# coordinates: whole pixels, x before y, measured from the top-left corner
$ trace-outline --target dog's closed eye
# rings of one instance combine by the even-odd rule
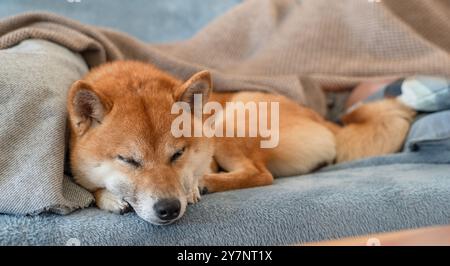
[[[183,154],[185,150],[185,147],[182,147],[184,148],[178,150],[171,156],[170,161],[172,163],[173,163],[180,158]]]
[[[121,155],[117,155],[117,157],[116,158],[121,161],[126,163],[134,167],[140,167],[141,165],[141,163],[137,160],[131,157],[126,157]]]

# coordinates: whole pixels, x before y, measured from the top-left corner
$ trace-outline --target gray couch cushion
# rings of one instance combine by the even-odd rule
[[[57,245],[75,244],[88,245],[274,245],[313,241],[356,235],[450,223],[450,157],[448,153],[443,155],[447,158],[447,164],[396,164],[345,169],[296,177],[278,179],[273,186],[232,191],[207,195],[197,204],[189,207],[184,217],[173,225],[167,226],[157,226],[147,223],[132,213],[121,215],[112,214],[93,208],[77,211],[71,214],[64,216],[50,214],[33,217],[21,217],[0,215],[0,244]]]
[[[450,112],[449,110],[443,111],[426,115],[416,120],[409,133],[405,146],[405,151],[414,151],[420,149],[445,149],[450,150]]]

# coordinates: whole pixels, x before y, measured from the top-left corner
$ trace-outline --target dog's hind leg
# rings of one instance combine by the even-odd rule
[[[243,153],[238,147],[229,147],[235,144],[227,143],[229,144],[219,145],[216,149],[216,153],[214,157],[221,168],[227,172],[212,173],[204,175],[199,181],[200,191],[203,193],[208,192],[208,193],[260,186],[270,185],[273,181],[273,177],[262,162],[256,158],[250,158]]]
[[[261,186],[271,185],[273,181],[273,176],[267,170],[263,169],[259,169],[253,165],[245,167],[228,172],[208,174],[204,175],[200,180],[199,184],[202,194],[207,193],[217,192],[238,189],[254,187]]]
[[[342,118],[345,126],[334,132],[336,137],[336,147],[337,151],[336,162],[341,162],[363,158],[373,156],[377,156],[396,152],[400,150],[405,140],[411,124],[416,114],[415,111],[395,99],[386,99],[375,102],[364,104]]]

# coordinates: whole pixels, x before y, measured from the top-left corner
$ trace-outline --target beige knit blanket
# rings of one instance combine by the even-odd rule
[[[112,60],[123,59],[134,59],[150,62],[184,80],[198,70],[207,69],[212,71],[216,90],[255,90],[278,91],[320,112],[325,113],[325,102],[322,90],[317,88],[334,89],[351,87],[359,81],[373,78],[424,74],[450,76],[450,0],[383,0],[379,2],[368,0],[248,0],[214,21],[190,39],[185,41],[166,45],[146,44],[128,35],[103,28],[87,25],[56,15],[44,13],[30,13],[12,17],[0,22],[0,49],[10,47],[25,39],[34,38],[46,39],[64,46],[82,55],[90,67]]]
[[[282,93],[324,114],[327,107],[323,90],[349,89],[362,80],[422,74],[450,77],[450,0],[383,0],[379,2],[367,0],[247,0],[211,23],[189,40],[163,45],[146,44],[128,35],[103,28],[83,24],[57,15],[45,13],[29,13],[0,20],[0,62],[0,213],[28,214],[49,210],[60,213],[67,213],[74,209],[89,205],[93,196],[63,175],[64,153],[64,137],[66,117],[65,104],[66,91],[72,82],[88,71],[85,62],[90,68],[111,60],[132,59],[150,62],[182,79],[186,79],[195,72],[205,69],[211,70],[215,90],[262,90]],[[31,50],[36,52],[27,54]]]

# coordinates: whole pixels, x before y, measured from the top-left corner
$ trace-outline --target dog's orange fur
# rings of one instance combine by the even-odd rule
[[[315,112],[294,102],[283,96],[260,92],[212,93],[209,72],[201,72],[184,82],[148,64],[129,61],[118,61],[101,66],[93,70],[82,80],[75,83],[69,91],[68,106],[71,134],[71,163],[74,176],[79,183],[92,191],[97,191],[96,199],[101,208],[116,211],[114,204],[102,202],[102,197],[117,195],[117,202],[126,197],[136,210],[140,210],[139,195],[144,194],[159,198],[169,197],[186,198],[188,202],[196,202],[199,197],[197,185],[212,192],[267,185],[271,184],[274,176],[285,176],[308,173],[323,165],[396,152],[401,147],[415,113],[410,109],[394,99],[387,99],[364,105],[344,117],[346,126],[342,127],[327,121]],[[224,102],[280,102],[279,145],[272,149],[260,149],[260,138],[208,138],[204,137],[176,138],[171,135],[170,128],[175,115],[170,114],[171,106],[177,101],[191,102],[193,93],[201,93],[211,101]],[[138,158],[141,165],[137,168],[116,160],[118,155]],[[176,163],[169,163],[168,158],[180,147],[187,147]],[[110,170],[122,180],[116,184],[109,176],[101,176],[102,172],[94,167]],[[224,171],[218,172],[216,167],[208,167],[217,164]]]

